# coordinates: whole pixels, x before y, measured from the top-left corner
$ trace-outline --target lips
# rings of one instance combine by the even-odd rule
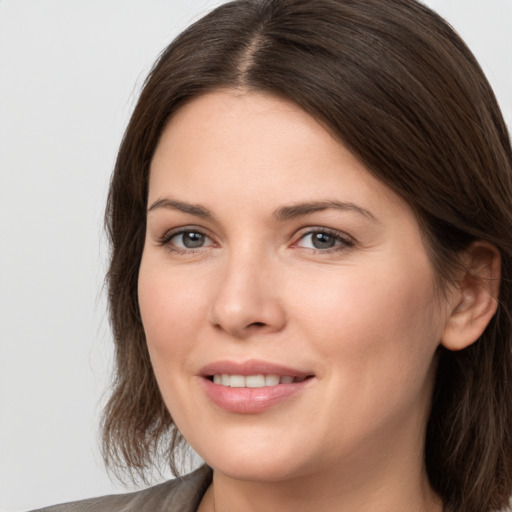
[[[248,414],[261,412],[282,402],[306,389],[313,377],[314,373],[261,361],[252,360],[240,363],[229,361],[219,361],[206,366],[200,371],[206,395],[219,407],[230,412]]]

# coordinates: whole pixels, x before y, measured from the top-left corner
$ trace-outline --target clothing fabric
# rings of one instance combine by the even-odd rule
[[[144,490],[125,494],[113,495],[82,500],[43,508],[31,512],[196,512],[203,496],[212,480],[212,470],[205,465],[192,473],[163,483]]]

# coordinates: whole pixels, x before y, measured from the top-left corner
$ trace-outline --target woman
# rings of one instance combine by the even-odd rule
[[[174,468],[185,439],[208,464],[189,476],[139,493],[64,505],[50,510],[317,511],[487,511],[505,509],[510,494],[512,462],[510,434],[511,397],[507,384],[510,377],[512,217],[512,155],[508,133],[491,90],[472,54],[444,21],[414,0],[239,0],[220,7],[186,30],[166,49],[149,76],[122,143],[111,185],[106,221],[113,248],[108,285],[117,356],[116,385],[104,416],[104,452],[109,465],[141,474],[160,457]]]

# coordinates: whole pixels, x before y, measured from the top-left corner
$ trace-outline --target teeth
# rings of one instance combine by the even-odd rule
[[[231,375],[229,378],[229,385],[230,387],[239,388],[246,387],[246,379],[244,376],[238,375]]]
[[[250,388],[258,388],[303,381],[306,378],[295,378],[292,376],[266,375],[260,374],[247,376],[223,374],[217,374],[213,376],[213,383],[229,387],[241,388],[245,387]]]
[[[246,387],[255,388],[263,387],[267,384],[266,383],[264,375],[256,375],[252,376],[248,376],[244,378]]]
[[[278,385],[280,381],[280,377],[277,375],[266,375],[265,378],[265,386],[273,386]]]

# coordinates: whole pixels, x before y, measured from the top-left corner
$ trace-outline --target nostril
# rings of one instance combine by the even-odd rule
[[[254,322],[249,325],[249,327],[255,326],[253,327],[261,327],[265,326],[265,323],[261,322]]]

